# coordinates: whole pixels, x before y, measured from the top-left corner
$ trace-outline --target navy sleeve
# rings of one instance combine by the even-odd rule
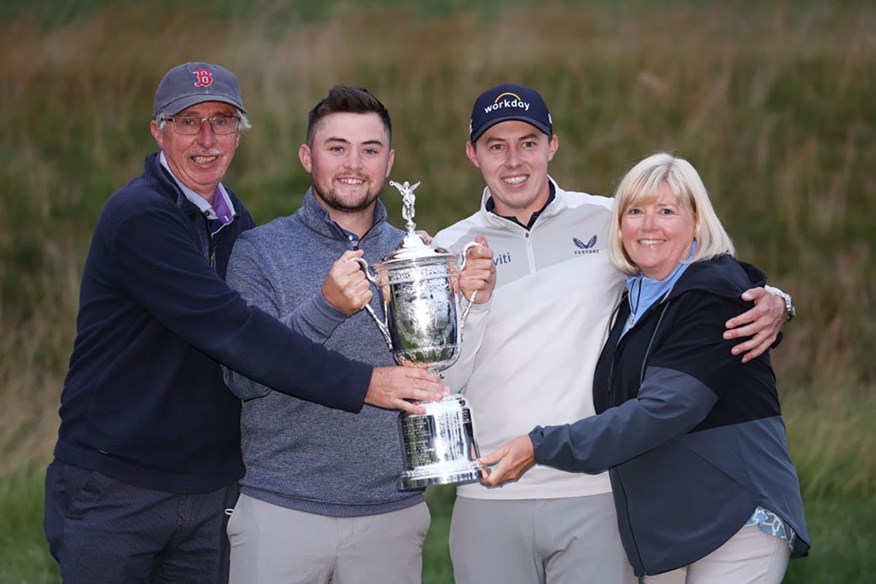
[[[118,223],[112,250],[115,270],[122,285],[168,329],[193,346],[222,364],[250,378],[284,393],[332,407],[355,412],[361,410],[371,377],[372,367],[349,359],[313,343],[257,308],[251,307],[220,278],[204,257],[183,217],[172,209],[160,207],[130,215]]]
[[[276,318],[285,325],[315,343],[323,345],[338,325],[344,322],[347,316],[329,304],[320,293],[301,303],[290,313],[283,315],[277,290],[282,284],[274,280],[264,268],[266,261],[260,257],[258,249],[244,236],[237,240],[230,258],[226,280],[229,286],[240,293],[242,297],[249,305],[257,307]],[[239,399],[247,400],[265,396],[270,392],[270,388],[255,382],[225,366],[223,374],[226,383]]]
[[[723,392],[733,383],[740,360],[730,355],[730,342],[722,340],[723,322],[738,309],[738,302],[712,295],[688,294],[676,300],[676,316],[668,326],[668,332],[653,350],[637,397],[595,416],[565,425],[536,428],[529,434],[535,447],[536,462],[564,470],[596,473],[625,462],[695,428],[705,420]]]

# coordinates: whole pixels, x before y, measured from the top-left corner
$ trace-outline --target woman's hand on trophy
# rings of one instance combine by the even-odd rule
[[[322,293],[328,302],[334,307],[349,316],[364,308],[370,302],[373,293],[371,286],[360,265],[355,259],[363,256],[363,250],[346,251],[332,266],[322,286]]]
[[[474,241],[479,245],[472,245],[468,248],[464,266],[459,275],[459,288],[467,299],[471,299],[472,295],[477,292],[474,303],[483,304],[489,301],[496,282],[496,269],[493,260],[493,252],[489,247],[486,238],[482,235],[478,235]]]
[[[414,367],[374,367],[371,379],[364,402],[374,406],[390,409],[398,409],[414,415],[422,415],[426,413],[425,408],[413,402],[423,401],[427,402],[440,400],[450,392],[449,388],[443,384],[440,377],[424,368]]]
[[[530,468],[535,464],[534,448],[531,440],[528,435],[522,435],[508,442],[495,451],[485,456],[479,458],[478,462],[485,468],[489,469],[489,474],[481,479],[481,483],[488,486],[499,486],[510,481],[516,481]]]

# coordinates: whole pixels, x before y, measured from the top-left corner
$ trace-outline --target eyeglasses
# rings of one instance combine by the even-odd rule
[[[200,133],[204,123],[209,122],[214,133],[218,135],[224,135],[236,133],[239,129],[241,118],[238,116],[215,116],[207,118],[201,118],[186,116],[178,117],[166,117],[165,120],[173,123],[174,130],[177,134],[184,135],[196,135]]]

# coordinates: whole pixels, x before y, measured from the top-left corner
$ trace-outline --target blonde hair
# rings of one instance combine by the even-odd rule
[[[689,162],[661,151],[648,157],[635,165],[622,179],[615,194],[615,209],[614,218],[610,226],[609,257],[614,266],[627,275],[637,275],[640,271],[624,249],[621,234],[621,219],[628,208],[655,198],[662,183],[677,197],[678,202],[694,213],[695,221],[696,250],[687,263],[702,261],[726,254],[735,256],[735,249],[731,240],[714,211],[706,189],[698,173]]]

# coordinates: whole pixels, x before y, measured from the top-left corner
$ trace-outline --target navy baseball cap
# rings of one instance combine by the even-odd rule
[[[153,109],[153,119],[160,114],[173,115],[193,105],[205,102],[223,102],[234,106],[246,114],[246,110],[243,106],[240,88],[234,75],[226,69],[218,65],[201,62],[190,62],[172,68],[167,72],[157,88]]]
[[[474,103],[470,123],[470,139],[473,143],[488,129],[499,122],[511,120],[523,121],[534,126],[549,136],[552,136],[552,120],[546,104],[538,92],[531,88],[515,84],[501,84],[482,93]]]

